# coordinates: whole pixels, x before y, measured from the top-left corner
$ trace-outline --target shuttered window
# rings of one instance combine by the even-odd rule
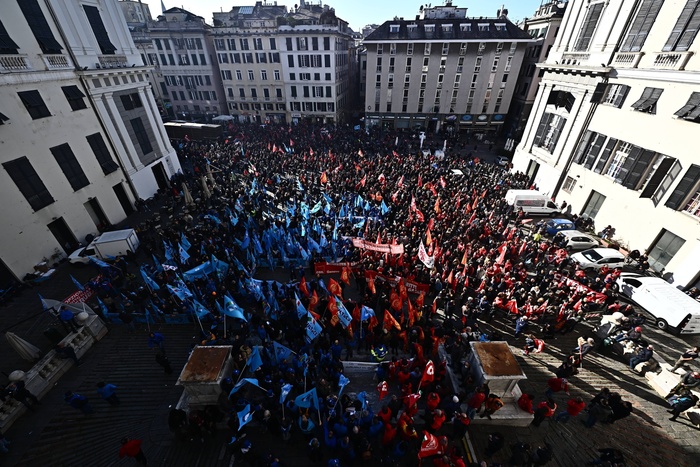
[[[641,5],[620,50],[623,52],[636,52],[640,51],[653,24],[664,2],[663,0],[643,0]]]
[[[544,113],[541,119],[535,136],[534,143],[537,146],[541,146],[542,143],[546,135],[552,117],[552,113]]]
[[[51,204],[55,201],[38,175],[26,157],[22,157],[2,164],[3,166],[34,211],[38,211],[44,207]]]
[[[693,191],[700,179],[700,166],[696,165],[691,165],[668,199],[665,205],[670,208],[676,210],[680,208],[685,200]]]
[[[63,47],[56,41],[42,10],[37,0],[17,0],[18,4],[40,47],[45,54],[60,54]]]
[[[8,33],[1,21],[0,22],[0,54],[17,54],[19,47],[11,38]]]
[[[85,96],[76,85],[70,86],[65,86],[61,88],[69,104],[74,111],[87,108],[87,107],[84,101]]]
[[[20,99],[33,119],[37,119],[50,116],[51,114],[43,100],[39,92],[35,90],[18,92]]]
[[[97,7],[84,5],[83,7],[99,46],[103,54],[114,54],[117,48],[112,44]]]
[[[105,175],[107,175],[117,170],[118,165],[112,158],[101,134],[99,132],[86,137],[87,140],[93,152]]]
[[[609,139],[599,159],[594,168],[594,172],[600,174],[605,168],[612,152],[614,149],[618,141],[616,138],[609,138]]]
[[[640,98],[631,105],[631,107],[638,111],[643,112],[654,114],[656,113],[656,104],[660,96],[663,92],[663,89],[659,88],[646,87],[643,92]]]
[[[89,184],[89,182],[69,145],[65,143],[58,146],[50,148],[50,150],[75,192]]]
[[[670,169],[676,162],[675,158],[665,156],[649,179],[640,196],[642,198],[651,198],[660,186],[665,177],[670,173]]]
[[[649,168],[657,154],[653,151],[642,149],[640,153],[632,160],[632,153],[624,165],[629,165],[629,169],[627,174],[622,183],[623,186],[629,189],[634,190],[638,189],[643,176]]]
[[[690,97],[686,104],[674,114],[679,117],[687,120],[696,122],[700,122],[700,92],[693,92]]]
[[[700,0],[688,0],[677,21],[667,41],[662,50],[665,51],[687,51],[692,43],[700,27]]]
[[[145,155],[151,153],[153,149],[146,130],[140,117],[138,117],[130,120],[134,134],[138,142],[144,156]]]
[[[588,169],[592,168],[594,163],[601,151],[603,143],[605,142],[606,136],[601,134],[596,133],[594,138],[593,138],[590,146],[585,158],[584,164],[584,168]]]
[[[578,164],[582,164],[585,159],[585,155],[591,140],[595,133],[589,130],[588,129],[580,141],[575,154],[573,161]]]
[[[605,3],[598,3],[589,6],[587,13],[574,48],[575,51],[587,51],[601,15]]]

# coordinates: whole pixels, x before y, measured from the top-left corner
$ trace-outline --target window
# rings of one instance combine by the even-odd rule
[[[648,257],[648,261],[651,268],[657,272],[661,272],[667,265],[685,243],[684,239],[663,228],[660,233],[649,252]]]
[[[541,147],[551,153],[553,153],[561,133],[566,123],[566,118],[548,112],[543,114],[543,116],[539,124],[537,132],[534,141],[534,145]]]
[[[400,28],[400,25],[396,24],[392,24],[391,26],[390,24],[390,33],[398,33]]]
[[[241,38],[243,39],[239,39],[240,43],[240,49],[245,51],[250,50],[249,43],[247,38]]]
[[[242,53],[243,63],[254,63],[253,56],[253,54],[248,52],[249,53]]]
[[[630,143],[622,142],[614,153],[612,161],[609,166],[605,175],[617,179],[623,166],[633,147]]]
[[[663,4],[663,0],[644,0],[639,9],[620,50],[623,52],[636,52],[640,51],[653,24]]]
[[[266,81],[268,79],[267,72],[266,70],[261,70],[261,80]]]
[[[86,138],[97,160],[105,175],[112,173],[118,169],[117,163],[113,160],[101,134],[96,132],[95,134],[87,136]]]
[[[50,116],[52,116],[45,104],[39,92],[40,91],[33,90],[29,91],[18,92],[19,97],[27,109],[32,119],[37,119]]]
[[[143,106],[140,97],[137,93],[134,93],[126,95],[121,95],[120,98],[125,110],[132,110],[135,108],[139,108]]]
[[[85,95],[80,91],[78,87],[73,85],[74,86],[65,86],[61,88],[73,111],[87,108],[87,107],[84,101]]]
[[[273,73],[274,79],[275,81],[279,81],[281,79],[280,76],[280,71],[278,70],[274,70]]]
[[[677,117],[682,118],[689,121],[700,123],[700,92],[693,92],[690,97],[686,104],[680,109],[674,113]]]
[[[609,84],[606,89],[604,97],[602,103],[613,106],[617,108],[621,108],[623,104],[628,92],[629,92],[630,86],[623,85],[619,84]]]
[[[331,79],[331,73],[325,73],[325,80],[327,81],[331,81],[332,77]]]
[[[570,113],[572,109],[575,102],[575,97],[572,93],[565,91],[559,91],[555,90],[550,92],[547,103],[548,105],[551,104],[555,106],[555,108],[565,108]]]
[[[115,54],[116,48],[111,42],[97,7],[84,5],[83,7],[99,46],[103,54]]]
[[[293,98],[297,98],[297,87],[295,86],[291,86],[290,91],[291,89],[291,95]]]
[[[235,70],[236,75],[236,79],[240,81],[243,79],[242,76],[242,71],[240,70]]]
[[[255,50],[261,50],[263,49],[262,40],[261,38],[254,38],[253,41],[253,45]]]
[[[60,54],[63,47],[56,41],[37,0],[17,0],[20,8],[41,49],[44,54]]]
[[[136,138],[142,151],[143,155],[150,154],[153,150],[148,135],[142,121],[140,117],[138,117],[130,120],[133,131]]]
[[[26,157],[22,157],[11,161],[3,163],[3,166],[34,211],[38,211],[44,207],[52,204],[54,200],[44,184]]]
[[[656,114],[656,104],[659,98],[663,91],[663,89],[659,88],[646,87],[643,92],[641,97],[635,102],[630,106],[638,111],[652,114]]]
[[[461,24],[460,25],[460,31],[465,32],[471,32],[471,24],[469,23],[463,23]]]
[[[692,43],[700,26],[700,1],[696,0],[688,0],[677,21],[667,41],[662,50],[665,51],[687,51]]]
[[[267,57],[266,53],[262,52],[258,52],[257,54],[256,52],[256,57],[257,63],[267,63]]]
[[[453,25],[451,24],[443,24],[442,27],[442,31],[445,32],[449,33],[453,32]]]
[[[580,215],[586,215],[594,220],[606,198],[604,195],[593,190],[592,190],[586,203]]]
[[[636,190],[639,186],[643,176],[647,172],[656,156],[656,152],[633,146],[618,173],[615,182],[621,184],[625,187],[632,190]]]
[[[588,10],[586,14],[585,18],[577,39],[574,49],[576,51],[587,51],[601,15],[605,3],[597,3],[588,6]]]
[[[19,47],[10,37],[1,21],[0,23],[0,54],[17,54]]]
[[[248,70],[248,80],[254,81],[252,80],[256,79],[254,77],[254,71],[252,70]]]
[[[678,210],[687,205],[687,201],[690,196],[697,191],[698,183],[700,180],[700,165],[691,165],[682,178],[664,205],[674,210]]]
[[[318,37],[312,37],[312,50],[319,50],[318,41]]]
[[[680,173],[681,167],[677,160],[674,158],[663,156],[655,169],[649,178],[644,189],[640,195],[640,198],[650,198],[656,207],[670,187],[670,186]]]
[[[283,97],[282,89],[281,88],[277,88],[276,91],[276,97],[279,99],[277,100],[281,100]]]
[[[563,191],[567,193],[571,193],[575,187],[576,183],[576,179],[570,176],[567,176],[563,184],[562,189]]]
[[[90,184],[75,156],[69,145],[65,143],[58,146],[50,148],[50,150],[75,192]]]
[[[219,63],[229,63],[229,57],[227,53],[219,53],[217,55]]]
[[[308,38],[303,37],[301,38],[297,38],[296,43],[297,41],[297,50],[308,50],[307,39]]]
[[[488,32],[489,30],[489,23],[479,23],[478,26],[478,30],[481,32]]]
[[[324,67],[329,68],[331,67],[331,55],[329,54],[325,54],[324,57]]]
[[[232,74],[230,70],[221,70],[222,78],[224,80],[232,80]]]
[[[431,43],[426,43],[424,46],[424,55],[430,55],[431,53]]]
[[[245,99],[245,89],[243,88],[239,88],[239,97]]]
[[[593,168],[594,173],[600,174],[604,171],[610,158],[618,144],[618,139],[610,137],[608,140],[599,159]],[[591,157],[590,163],[592,164],[600,150],[600,146],[605,139],[605,135],[597,134],[596,138],[591,146]]]
[[[408,55],[412,55],[413,53],[413,43],[408,43],[407,46],[406,54]]]
[[[425,26],[424,24],[424,29],[425,33],[434,33],[435,31],[435,25],[433,24],[426,24]]]
[[[328,36],[324,37],[323,38],[323,50],[331,50],[330,43],[330,37],[326,37]]]
[[[441,53],[441,55],[448,55],[449,51],[449,43],[443,43]]]

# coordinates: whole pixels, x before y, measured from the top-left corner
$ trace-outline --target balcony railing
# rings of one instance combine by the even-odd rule
[[[569,52],[563,54],[562,59],[562,65],[579,65],[583,62],[588,61],[590,54],[586,52]]]
[[[99,64],[101,68],[128,68],[128,61],[126,55],[98,55]]]
[[[684,70],[688,61],[694,53],[689,51],[687,52],[664,52],[657,54],[652,65],[656,68],[659,68],[677,70]]]
[[[0,55],[0,68],[4,71],[25,71],[33,69],[29,63],[25,54],[17,55]]]
[[[67,69],[72,68],[72,64],[68,57],[64,55],[59,54],[57,55],[43,55],[42,57],[46,66],[48,70]]]
[[[616,54],[613,60],[614,65],[619,68],[637,68],[638,65],[641,59],[644,55],[644,52],[621,52]]]

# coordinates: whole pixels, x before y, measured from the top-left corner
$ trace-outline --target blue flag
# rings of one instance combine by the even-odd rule
[[[180,262],[184,263],[188,260],[190,256],[184,248],[179,242],[178,245],[180,259]]]
[[[295,304],[297,312],[298,318],[301,319],[305,317],[308,313],[306,309],[301,302],[295,291]]]
[[[314,214],[320,210],[321,210],[322,206],[322,202],[320,200],[309,210],[310,214]]]
[[[47,311],[51,309],[52,307],[48,305],[44,298],[43,298],[41,294],[38,294],[39,297],[42,305],[43,311]],[[57,311],[59,310],[55,310],[53,311]],[[99,301],[99,298],[98,299]]]
[[[93,256],[89,256],[89,261],[101,268],[107,268],[114,267]]]
[[[239,425],[238,430],[242,429],[244,426],[252,420],[253,413],[251,412],[251,408],[249,403],[243,410],[237,413],[239,422]]]
[[[208,214],[204,216],[204,219],[208,219],[214,222],[217,226],[220,225],[221,225],[221,221],[217,216],[209,214]]]
[[[246,229],[244,237],[240,244],[240,248],[243,250],[247,249],[249,247],[250,243],[250,239],[249,234],[247,229]]]
[[[383,215],[390,211],[388,207],[385,203],[384,200],[382,200],[381,205],[381,211]]]
[[[347,328],[350,324],[352,320],[352,317],[342,302],[336,297],[335,298],[336,302],[338,311],[337,315],[340,322],[344,328]]]
[[[322,331],[320,324],[316,321],[310,313],[307,313],[306,335],[306,339],[309,343],[315,340],[319,336]]]
[[[229,395],[229,397],[237,392],[246,384],[252,384],[260,388],[258,380],[254,378],[241,378],[235,385],[231,391]]]
[[[295,400],[295,406],[302,408],[309,408],[313,406],[318,412],[319,408],[318,399],[316,389],[316,387],[305,393],[298,396]]]
[[[179,299],[183,301],[194,296],[192,294],[189,290],[182,282],[178,282],[177,286],[172,286],[168,284],[168,289],[172,294],[176,295]]]
[[[160,261],[152,254],[152,256],[154,263],[155,268],[157,273],[161,273],[165,271],[164,270]]]
[[[363,391],[357,394],[357,400],[359,400],[362,404],[363,411],[365,408],[366,410],[367,402],[367,396],[365,391]]]
[[[247,361],[247,364],[250,370],[250,371],[254,372],[262,366],[263,362],[258,349],[258,346],[253,346],[252,351]]]
[[[361,310],[361,320],[364,321],[370,319],[371,317],[376,316],[374,310],[366,306],[363,306]]]
[[[193,303],[193,309],[198,318],[201,319],[210,313],[209,310],[196,300],[194,300]]]
[[[338,397],[340,398],[341,395],[344,389],[344,388],[350,381],[345,375],[341,374],[339,377],[339,381],[338,384],[340,388],[339,391]]]
[[[76,279],[71,275],[70,276],[70,277],[76,287],[79,291],[84,291],[84,286]]]
[[[163,242],[164,250],[166,261],[173,261],[174,257],[174,252],[172,246],[164,241]]]
[[[109,309],[107,307],[98,296],[97,299],[98,305],[99,305],[102,312],[105,316],[109,313]],[[42,300],[43,302],[43,299]]]
[[[141,265],[140,270],[143,279],[146,284],[152,291],[155,290],[160,290],[160,288],[158,284],[147,274],[143,267]]]
[[[247,319],[245,318],[244,311],[241,307],[237,305],[235,301],[226,294],[224,297],[224,306],[223,311],[226,316],[233,318],[237,318],[247,322]]]
[[[279,402],[281,404],[283,404],[286,398],[291,391],[293,387],[292,384],[286,384],[282,386],[281,391]]]
[[[273,342],[273,346],[275,357],[278,363],[282,361],[290,358],[293,353],[293,351],[287,347],[274,341]]]
[[[181,247],[185,249],[185,251],[187,251],[191,248],[191,244],[184,235],[185,234],[181,233]]]

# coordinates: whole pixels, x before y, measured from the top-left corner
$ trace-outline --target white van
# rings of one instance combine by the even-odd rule
[[[560,214],[561,210],[548,196],[532,190],[509,190],[506,194],[505,199],[508,205],[513,206],[513,210],[517,212],[521,208],[526,215],[555,216]]]
[[[678,289],[661,278],[644,276],[634,273],[622,273],[614,286],[621,293],[642,307],[654,317],[658,328],[682,334],[700,334],[700,303]]]

